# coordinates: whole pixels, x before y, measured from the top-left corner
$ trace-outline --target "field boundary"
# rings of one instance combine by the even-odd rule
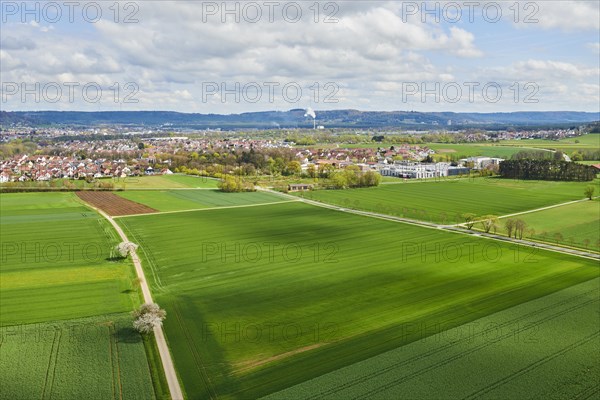
[[[302,200],[287,200],[285,201],[279,201],[264,203],[253,204],[232,206],[212,207],[196,209],[181,210],[147,213],[116,216],[112,217],[115,219],[120,219],[124,218],[145,216],[152,215],[156,215],[171,214],[192,212],[203,211],[209,211],[225,209],[242,208],[255,207],[286,203],[297,202]]]

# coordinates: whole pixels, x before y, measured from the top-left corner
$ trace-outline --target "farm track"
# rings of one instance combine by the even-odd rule
[[[202,211],[207,211],[227,209],[242,208],[255,207],[271,205],[276,204],[280,204],[301,201],[298,199],[293,200],[289,200],[274,202],[261,203],[230,206],[211,207],[191,209],[178,210],[174,211],[155,211],[150,213],[132,214],[116,216],[114,217],[117,218],[134,217],[148,215],[150,214],[155,215],[172,214],[193,212]]]
[[[75,193],[81,200],[92,205],[97,208],[102,210],[107,214],[111,216],[119,216],[137,214],[145,214],[158,212],[156,210],[145,205],[128,200],[109,192],[84,192],[80,191]]]
[[[166,340],[161,326],[154,329],[154,334],[163,368],[172,400],[184,400],[183,394]],[[142,291],[144,302],[149,303],[153,302],[151,293],[139,258],[134,250],[131,254],[131,258],[135,268],[136,274],[139,279]],[[90,207],[95,210],[109,222],[120,237],[122,241],[128,242],[129,241],[126,235],[119,225],[115,222],[113,218],[101,209],[92,204],[86,203]],[[86,200],[80,197],[84,202]]]

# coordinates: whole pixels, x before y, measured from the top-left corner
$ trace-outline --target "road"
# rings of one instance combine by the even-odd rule
[[[182,392],[164,334],[161,326],[154,329],[154,336],[156,341],[171,397],[174,400],[183,400],[183,396]],[[152,296],[148,285],[145,276],[140,260],[136,252],[131,252],[131,258],[135,267],[136,273],[139,279],[145,304],[146,303],[153,303]],[[124,232],[119,225],[115,222],[113,218],[101,210],[86,203],[87,206],[93,209],[110,222],[119,235],[122,241],[129,242],[129,240]]]
[[[449,232],[505,242],[510,242],[536,249],[542,249],[589,259],[600,260],[600,254],[556,246],[551,244],[535,242],[526,240],[511,238],[504,236],[465,229],[459,226],[449,225],[442,225],[429,222],[409,219],[382,214],[372,212],[350,209],[303,198],[278,192],[268,189],[259,189],[290,198],[295,198],[305,203],[320,207],[353,214],[392,221],[419,226],[432,229],[443,230]],[[573,202],[563,203],[563,205],[579,202],[578,200]],[[554,206],[544,208],[553,208]],[[524,214],[525,212],[518,214]]]

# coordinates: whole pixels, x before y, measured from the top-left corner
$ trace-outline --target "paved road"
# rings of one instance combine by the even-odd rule
[[[165,338],[162,327],[154,328],[154,333],[163,367],[167,381],[172,400],[183,400],[183,394],[177,377],[172,359]],[[148,285],[137,253],[135,251],[131,254],[131,258],[134,264],[137,276],[139,278],[145,303],[153,303],[151,293]],[[110,222],[119,235],[122,241],[129,242],[129,240],[124,232],[118,224],[107,214],[101,210],[86,203],[87,206],[95,210]]]
[[[550,244],[542,243],[519,239],[511,238],[499,235],[464,229],[459,226],[449,225],[442,225],[429,222],[409,219],[382,214],[372,212],[350,209],[303,198],[266,189],[262,189],[285,197],[296,198],[305,203],[324,208],[365,216],[425,227],[431,229],[444,230],[450,232],[496,240],[506,242],[510,242],[533,248],[540,248],[546,250],[585,258],[589,259],[600,260],[600,254],[556,246]],[[575,203],[580,201],[575,201],[563,204]],[[553,208],[553,206],[545,208]]]

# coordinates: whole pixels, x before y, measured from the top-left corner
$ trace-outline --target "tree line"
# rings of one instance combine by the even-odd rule
[[[519,159],[517,160],[506,160],[500,163],[499,173],[501,177],[514,179],[533,180],[573,181],[591,181],[595,179],[597,171],[594,167],[570,162],[554,160],[545,160]]]

